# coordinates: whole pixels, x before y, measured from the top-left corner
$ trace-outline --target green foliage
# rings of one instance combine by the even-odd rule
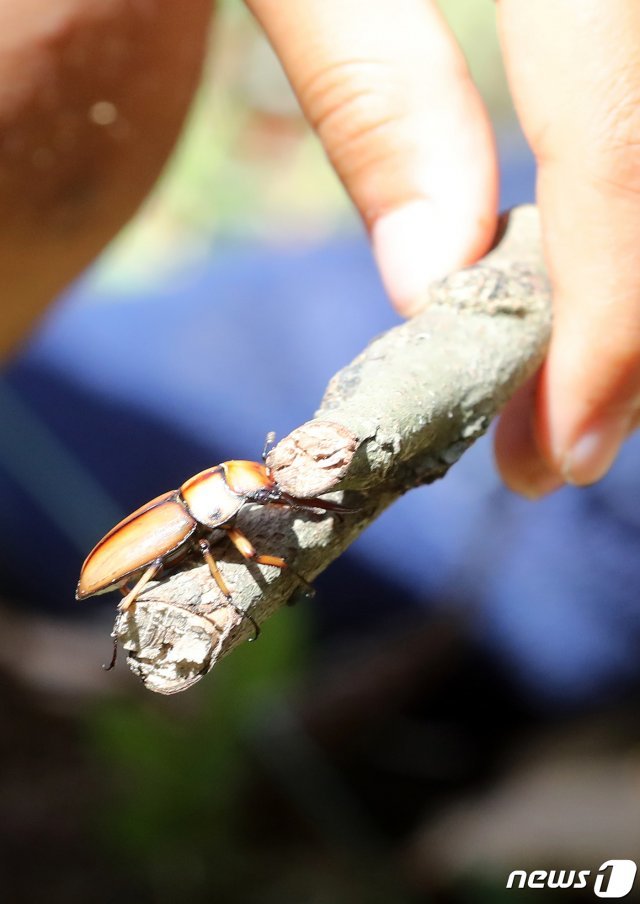
[[[164,698],[147,694],[99,704],[89,717],[89,739],[102,770],[106,801],[97,816],[97,830],[114,858],[154,893],[154,900],[174,900],[198,901],[206,888],[232,888],[245,871],[240,809],[251,776],[247,750],[243,741],[253,716],[265,700],[289,687],[301,670],[306,646],[306,614],[302,605],[295,610],[287,610],[266,627],[263,638],[240,649],[222,663],[194,689],[176,697]]]

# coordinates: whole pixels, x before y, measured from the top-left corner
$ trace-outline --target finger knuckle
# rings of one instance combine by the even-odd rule
[[[393,74],[384,62],[358,59],[333,64],[317,71],[302,89],[301,95],[310,120],[343,177],[353,177],[361,170],[368,170],[394,153],[401,131],[398,127],[406,115],[406,106],[401,92],[394,83]]]

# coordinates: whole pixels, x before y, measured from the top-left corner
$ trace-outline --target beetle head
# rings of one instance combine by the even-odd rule
[[[232,492],[248,500],[252,500],[263,491],[270,491],[276,484],[269,470],[265,465],[253,461],[233,460],[222,463],[227,486]]]

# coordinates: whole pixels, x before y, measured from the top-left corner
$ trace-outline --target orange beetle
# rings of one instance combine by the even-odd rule
[[[233,605],[232,596],[223,579],[210,548],[209,536],[214,529],[223,529],[243,557],[263,565],[286,568],[288,563],[279,556],[258,554],[250,541],[233,523],[234,517],[245,503],[281,505],[298,509],[343,512],[354,511],[337,503],[317,498],[295,498],[279,488],[267,465],[250,461],[232,460],[203,471],[186,481],[180,488],[157,497],[132,513],[112,529],[90,552],[82,567],[76,593],[78,600],[120,588],[124,595],[118,607],[121,612],[128,610],[148,583],[158,576],[161,570],[175,564],[195,549],[208,564],[212,577],[227,600]],[[260,630],[252,616],[238,608],[239,613],[253,622],[256,636]],[[273,438],[270,434],[263,452],[263,463]],[[127,585],[134,579],[135,583],[130,590]]]

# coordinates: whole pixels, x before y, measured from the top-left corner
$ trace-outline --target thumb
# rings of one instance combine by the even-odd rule
[[[460,52],[434,2],[419,0],[368,0],[248,0],[249,6],[261,22],[283,64],[306,115],[319,136],[332,163],[366,224],[389,296],[401,312],[407,314],[420,308],[428,282],[477,259],[489,248],[494,234],[497,203],[497,168],[493,140],[487,114]]]

